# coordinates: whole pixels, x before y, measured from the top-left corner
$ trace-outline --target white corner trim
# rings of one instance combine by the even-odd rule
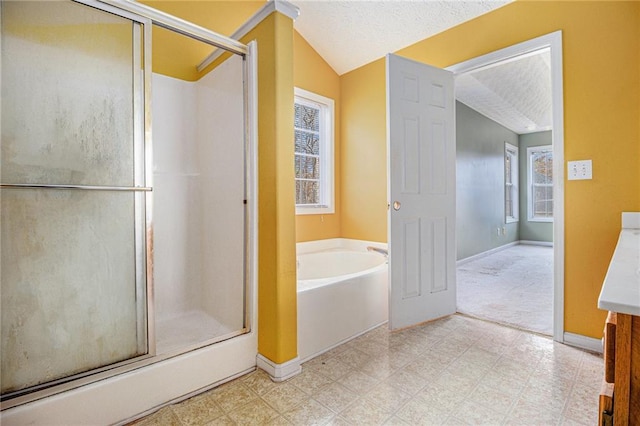
[[[256,359],[257,363],[257,367],[266,372],[274,382],[282,382],[298,374],[302,371],[301,364],[298,356],[297,357],[282,364],[277,364],[260,354],[258,354]]]
[[[519,244],[521,241],[516,241],[482,252],[463,259],[461,259],[456,262],[456,266],[460,266],[469,262],[480,259],[514,246]]]
[[[275,2],[275,10],[281,13],[295,21],[300,15],[300,11],[298,7],[291,3],[285,0],[273,0],[268,3]]]
[[[565,332],[564,335],[564,343],[568,345],[576,347],[598,353],[603,353],[602,341],[598,339],[576,334]]]
[[[234,40],[239,40],[247,34],[272,13],[276,11],[290,18],[295,21],[300,13],[298,7],[284,0],[270,0],[231,35],[230,38]],[[200,72],[213,62],[225,52],[224,49],[216,49],[201,62],[197,67],[198,72]]]

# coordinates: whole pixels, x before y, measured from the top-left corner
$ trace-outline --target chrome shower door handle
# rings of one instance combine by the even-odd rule
[[[398,201],[394,201],[393,204],[393,208],[396,212],[397,211],[400,209],[401,205],[402,204]]]

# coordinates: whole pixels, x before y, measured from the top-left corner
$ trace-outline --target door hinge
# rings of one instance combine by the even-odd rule
[[[605,411],[602,411],[601,419],[602,417],[602,422],[601,426],[613,426],[613,413],[609,413],[608,411],[604,410]]]

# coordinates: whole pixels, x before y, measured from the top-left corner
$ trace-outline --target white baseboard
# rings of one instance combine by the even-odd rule
[[[553,242],[540,241],[526,240],[520,240],[518,244],[527,245],[544,246],[549,247],[553,247]]]
[[[258,353],[257,358],[257,367],[265,371],[271,378],[275,382],[282,382],[300,373],[302,370],[300,361],[298,357],[281,364],[277,364]]]
[[[518,240],[486,251],[457,261],[455,266],[460,266],[466,263],[483,258],[498,252],[520,244],[525,245],[532,245],[553,247],[553,242],[538,241],[528,240]]]
[[[598,353],[603,353],[602,341],[598,339],[576,334],[565,332],[564,335],[564,342],[565,344]]]
[[[486,257],[490,255],[506,249],[514,246],[519,244],[519,241],[515,241],[489,250],[463,259],[461,259],[456,262],[456,266],[460,266],[466,263]]]

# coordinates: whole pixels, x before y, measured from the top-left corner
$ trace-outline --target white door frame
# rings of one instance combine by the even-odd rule
[[[554,178],[553,193],[554,199],[553,230],[554,258],[553,339],[559,342],[564,342],[564,250],[565,246],[564,237],[564,131],[562,55],[562,31],[557,31],[453,65],[446,68],[457,75],[471,71],[494,66],[498,63],[515,59],[524,55],[529,55],[544,49],[549,49],[551,62],[552,120],[553,167]]]

